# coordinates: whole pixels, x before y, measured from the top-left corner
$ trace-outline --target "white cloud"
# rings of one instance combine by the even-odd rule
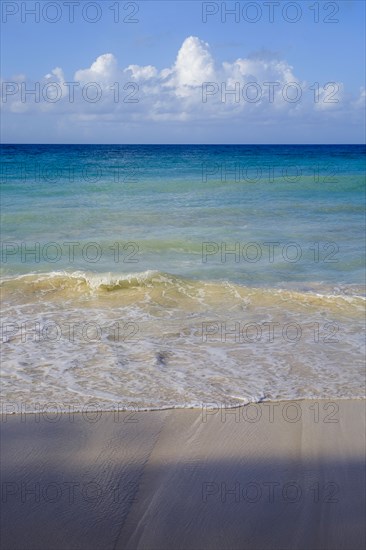
[[[355,108],[360,109],[365,109],[366,105],[366,90],[364,86],[360,87],[360,93],[358,98],[352,104]]]
[[[326,84],[318,89],[313,90],[314,96],[316,99],[315,105],[315,109],[322,111],[329,110],[335,110],[339,109],[342,105],[342,100],[344,96],[344,87],[343,83],[339,82],[326,83]]]
[[[65,80],[64,74],[62,69],[58,67],[57,67],[50,72],[52,73],[48,73],[44,78],[48,80],[53,79],[54,76],[58,82],[62,84]]]
[[[174,88],[177,96],[185,97],[189,95],[192,87],[200,87],[203,82],[215,79],[214,62],[209,51],[209,45],[196,37],[190,36],[183,43],[178,53],[175,63],[172,68],[162,72],[163,78],[167,78],[166,86]]]
[[[158,72],[156,68],[150,65],[146,66],[130,65],[124,70],[125,74],[129,72],[131,77],[136,80],[140,81],[141,80],[148,80],[153,78],[157,76]]]
[[[74,79],[75,81],[88,83],[93,82],[104,83],[108,81],[111,82],[118,72],[118,68],[117,61],[114,55],[110,53],[108,53],[99,56],[91,66],[89,69],[81,69],[75,72]]]
[[[149,65],[130,64],[125,68],[119,66],[116,57],[111,53],[102,54],[87,68],[76,70],[73,81],[79,84],[75,89],[75,101],[70,101],[67,93],[57,102],[40,101],[32,103],[32,97],[24,104],[16,94],[10,95],[2,105],[3,109],[21,113],[27,111],[46,114],[50,112],[67,116],[73,121],[101,121],[131,123],[136,125],[142,122],[173,122],[183,125],[193,122],[246,123],[251,122],[268,127],[288,122],[292,125],[298,121],[317,121],[333,114],[348,116],[350,112],[355,112],[365,105],[365,89],[361,88],[360,95],[357,99],[346,96],[342,82],[335,82],[333,88],[324,89],[322,83],[316,93],[310,89],[311,83],[307,83],[298,76],[294,68],[285,59],[276,59],[264,52],[221,63],[215,62],[208,44],[197,37],[191,36],[184,40],[172,65],[162,69]],[[60,67],[56,67],[44,77],[40,84],[56,83],[64,92],[69,92],[63,83],[73,80],[66,76]],[[100,99],[95,102],[87,100],[81,89],[88,83],[96,83],[102,91]],[[203,100],[203,83],[211,83],[211,93]],[[253,101],[252,92],[261,91]],[[91,88],[90,98],[95,92]],[[235,94],[229,92],[236,89]]]

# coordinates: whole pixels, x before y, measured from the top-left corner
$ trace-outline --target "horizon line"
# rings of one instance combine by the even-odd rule
[[[5,145],[17,146],[18,145],[24,146],[25,145],[43,145],[47,146],[54,145],[74,145],[97,146],[117,146],[115,145],[124,146],[331,146],[366,145],[366,141],[364,142],[340,143],[43,143],[39,142],[35,143],[0,143],[0,146]]]

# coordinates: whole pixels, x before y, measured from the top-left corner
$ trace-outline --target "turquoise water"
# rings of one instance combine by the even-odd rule
[[[137,272],[150,269],[203,279],[222,278],[245,284],[273,285],[292,282],[363,283],[364,195],[364,151],[362,146],[271,147],[209,146],[4,146],[2,167],[3,241],[30,248],[54,242],[59,246],[47,248],[37,256],[23,253],[4,255],[3,274],[76,268],[97,271]],[[239,258],[232,255],[221,256],[221,243],[229,250],[239,246]],[[78,242],[70,261],[70,247],[64,242]],[[89,247],[83,252],[83,245],[95,241],[99,247]],[[202,262],[202,252],[213,252]],[[299,247],[283,248],[294,241]],[[201,243],[217,243],[219,251],[214,247]],[[112,249],[117,241],[119,253]],[[265,242],[279,243],[272,247]],[[243,249],[249,243],[256,244]]]
[[[87,146],[2,146],[2,285],[4,309],[4,398],[33,405],[42,400],[83,403],[96,398],[102,408],[111,408],[118,402],[149,408],[198,405],[206,401],[242,402],[268,398],[323,397],[360,397],[363,393],[363,344],[365,149],[361,146]],[[107,329],[117,322],[124,328],[123,338]],[[72,340],[66,329],[73,322],[80,334]],[[90,321],[97,323],[92,336],[84,330]],[[279,332],[265,333],[270,322]],[[41,333],[46,323],[52,324],[49,332]]]

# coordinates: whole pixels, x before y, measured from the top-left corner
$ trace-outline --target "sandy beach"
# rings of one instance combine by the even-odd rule
[[[1,495],[0,550],[366,550],[365,189],[365,38],[366,1],[265,0],[201,1],[175,0],[11,1],[1,2],[0,169],[1,256],[0,271],[1,354],[0,477]]]
[[[217,406],[205,406],[201,409],[140,412],[85,413],[53,415],[44,411],[40,414],[4,415],[1,424],[3,457],[1,474],[2,502],[1,549],[6,550],[96,550],[123,549],[166,550],[174,548],[184,550],[226,549],[277,550],[353,550],[365,547],[364,521],[365,507],[364,477],[365,429],[365,400],[306,401],[262,403],[230,410]]]

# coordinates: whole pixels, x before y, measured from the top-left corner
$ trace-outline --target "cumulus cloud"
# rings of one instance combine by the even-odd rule
[[[153,66],[150,65],[146,66],[130,65],[123,71],[129,74],[132,78],[138,81],[142,81],[152,79],[158,75],[157,69]]]
[[[27,111],[68,115],[74,120],[87,121],[104,120],[108,122],[121,120],[133,123],[170,121],[182,124],[192,121],[196,122],[252,120],[259,124],[267,125],[295,119],[308,121],[338,113],[350,113],[362,107],[365,101],[365,88],[361,89],[359,98],[347,97],[342,82],[320,83],[318,90],[312,90],[312,83],[302,80],[294,68],[287,61],[264,52],[219,63],[214,60],[209,44],[192,35],[184,40],[171,66],[160,69],[152,65],[129,64],[126,68],[120,67],[115,56],[111,52],[101,55],[91,63],[90,67],[76,70],[73,77],[74,84],[73,101],[70,100],[70,89],[64,84],[73,79],[66,76],[62,68],[56,67],[41,80],[40,102],[32,102],[32,96],[23,101],[21,97],[21,84],[17,81],[12,88],[5,88],[6,100],[1,107],[20,114]],[[35,84],[27,81],[30,88]]]
[[[110,53],[107,53],[100,56],[92,63],[91,67],[87,69],[83,69],[76,71],[74,76],[74,80],[80,82],[87,82],[85,83],[95,82],[102,83],[111,82],[116,75],[118,71],[118,67],[117,60],[114,55]]]
[[[55,79],[61,84],[62,84],[66,81],[65,80],[64,74],[62,69],[58,67],[56,67],[56,68],[46,75],[45,74],[45,79],[49,80],[51,79]]]
[[[184,97],[189,96],[191,92],[191,88],[200,87],[204,81],[209,81],[215,78],[214,62],[209,51],[209,45],[198,38],[191,36],[184,41],[178,53],[175,63],[172,68],[162,72],[162,77],[166,80],[163,85],[169,88],[173,88],[178,97]]]

